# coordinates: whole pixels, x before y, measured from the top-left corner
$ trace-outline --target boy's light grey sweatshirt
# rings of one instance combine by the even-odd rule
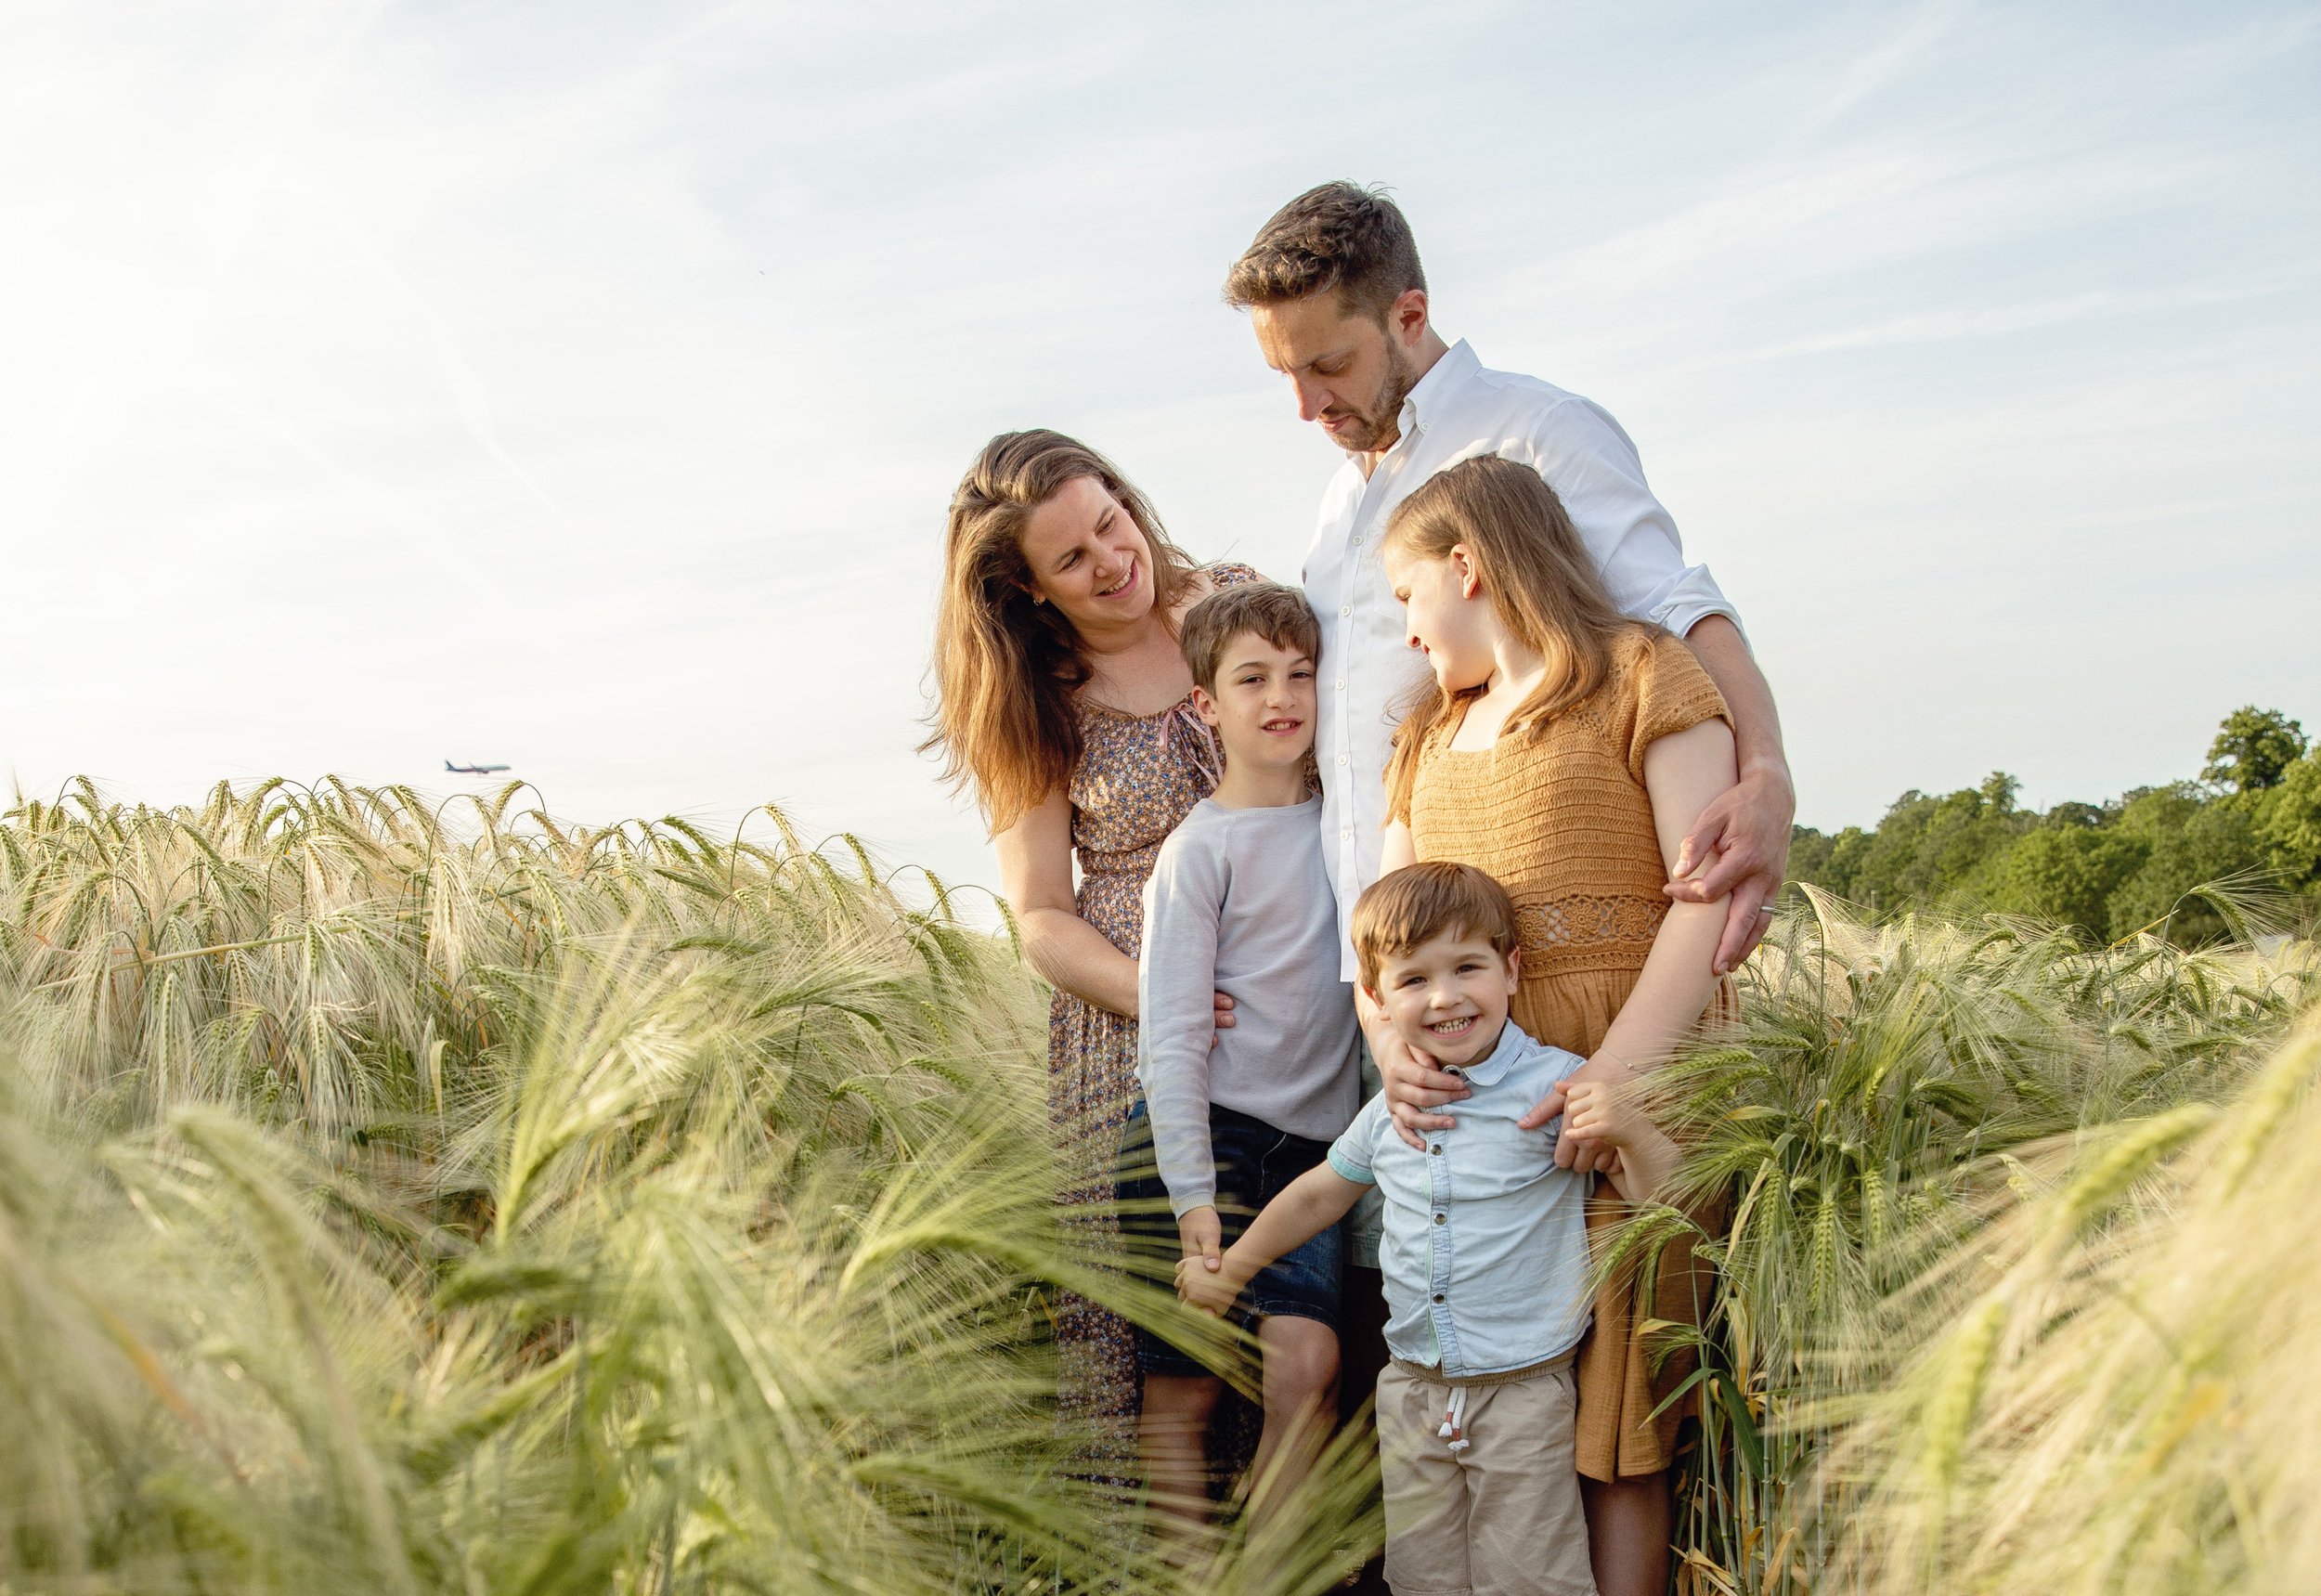
[[[1311,1141],[1330,1141],[1345,1130],[1359,1104],[1359,1039],[1351,985],[1339,978],[1337,907],[1319,835],[1320,798],[1291,806],[1231,810],[1204,798],[1163,842],[1146,889],[1139,992],[1138,1079],[1147,1102],[1160,1170],[1176,1215],[1215,1200],[1209,1110],[1216,1103]],[[1220,1031],[1214,1026],[1213,991],[1234,998],[1236,1024]]]

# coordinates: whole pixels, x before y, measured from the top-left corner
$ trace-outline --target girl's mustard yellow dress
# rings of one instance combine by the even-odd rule
[[[1454,751],[1455,717],[1420,747],[1407,815],[1418,859],[1468,863],[1497,877],[1516,903],[1522,954],[1521,986],[1511,1008],[1515,1020],[1538,1040],[1591,1057],[1635,985],[1670,902],[1662,890],[1667,876],[1643,778],[1644,752],[1653,740],[1730,714],[1718,689],[1681,641],[1638,626],[1614,645],[1612,671],[1596,694],[1543,725],[1500,737],[1489,750]],[[1652,1474],[1670,1466],[1689,1401],[1651,1415],[1693,1367],[1689,1353],[1669,1356],[1657,1369],[1636,1327],[1649,1317],[1697,1324],[1711,1281],[1688,1245],[1668,1247],[1649,1290],[1634,1278],[1613,1278],[1597,1295],[1593,1326],[1578,1355],[1577,1462],[1581,1474],[1600,1480]],[[1588,1211],[1591,1234],[1623,1218],[1627,1207],[1601,1184]],[[1730,988],[1720,987],[1715,1009],[1731,1004]]]

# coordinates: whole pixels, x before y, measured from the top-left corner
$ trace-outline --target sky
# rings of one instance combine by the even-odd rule
[[[677,814],[725,830],[764,803],[965,884],[996,879],[980,823],[918,751],[947,497],[985,437],[1023,425],[1061,427],[1118,460],[1187,550],[1295,581],[1335,454],[1218,294],[1225,269],[1277,204],[1329,177],[1388,184],[1416,229],[1445,336],[1599,401],[1625,424],[1687,542],[1737,604],[1781,704],[1805,824],[1872,824],[1903,789],[1948,790],[2007,769],[2038,806],[2194,774],[2219,718],[2251,701],[2320,725],[2321,11],[2308,5],[1173,5],[124,3],[0,13],[1,772],[39,798],[84,772],[113,797],[169,803],[269,775],[475,791],[444,760],[506,762],[566,820]]]

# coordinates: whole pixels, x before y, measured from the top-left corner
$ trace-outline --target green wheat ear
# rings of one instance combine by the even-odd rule
[[[0,825],[0,1588],[158,1591],[1155,1591],[1194,1588],[1151,1556],[1131,1505],[1085,1482],[1087,1457],[1055,1420],[1048,1304],[1060,1283],[1182,1327],[1172,1296],[1064,1245],[1045,1103],[1045,995],[1007,936],[966,923],[940,882],[889,884],[850,839],[813,850],[775,813],[772,845],[668,821],[578,829],[518,808],[519,788],[436,809],[414,792],[331,783],[216,789],[183,811],[113,805],[83,782],[58,804],[20,803]],[[1231,1577],[1251,1590],[1317,1591],[1366,1542],[1361,1459],[1341,1454],[1305,1490],[1345,1526],[1332,1556],[1230,1545]],[[1203,1319],[1212,1356],[1231,1368],[1236,1341]]]

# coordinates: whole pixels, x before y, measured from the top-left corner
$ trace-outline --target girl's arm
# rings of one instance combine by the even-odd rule
[[[1049,983],[1092,1005],[1132,1019],[1137,1015],[1137,966],[1078,915],[1072,889],[1070,799],[1060,788],[995,837],[1003,893],[1017,920],[1029,961]]]
[[[1397,819],[1387,823],[1382,831],[1381,860],[1380,873],[1381,877],[1416,863],[1415,845],[1407,821]]]
[[[1265,1206],[1214,1268],[1199,1257],[1185,1257],[1176,1267],[1179,1296],[1191,1304],[1214,1314],[1225,1313],[1259,1271],[1344,1217],[1367,1187],[1342,1176],[1326,1161],[1306,1172]]]
[[[1625,1085],[1667,1057],[1699,1023],[1718,984],[1713,962],[1725,924],[1725,902],[1722,898],[1707,902],[1673,902],[1635,986],[1592,1058],[1571,1079]],[[1733,735],[1723,720],[1712,720],[1654,741],[1645,751],[1645,777],[1659,843],[1671,871],[1687,836],[1704,807],[1736,783]],[[1553,1117],[1552,1096],[1518,1122],[1535,1129]],[[1584,1159],[1588,1139],[1569,1134],[1559,1139],[1559,1162],[1566,1161],[1565,1148]],[[1569,1167],[1601,1168],[1599,1161]]]

